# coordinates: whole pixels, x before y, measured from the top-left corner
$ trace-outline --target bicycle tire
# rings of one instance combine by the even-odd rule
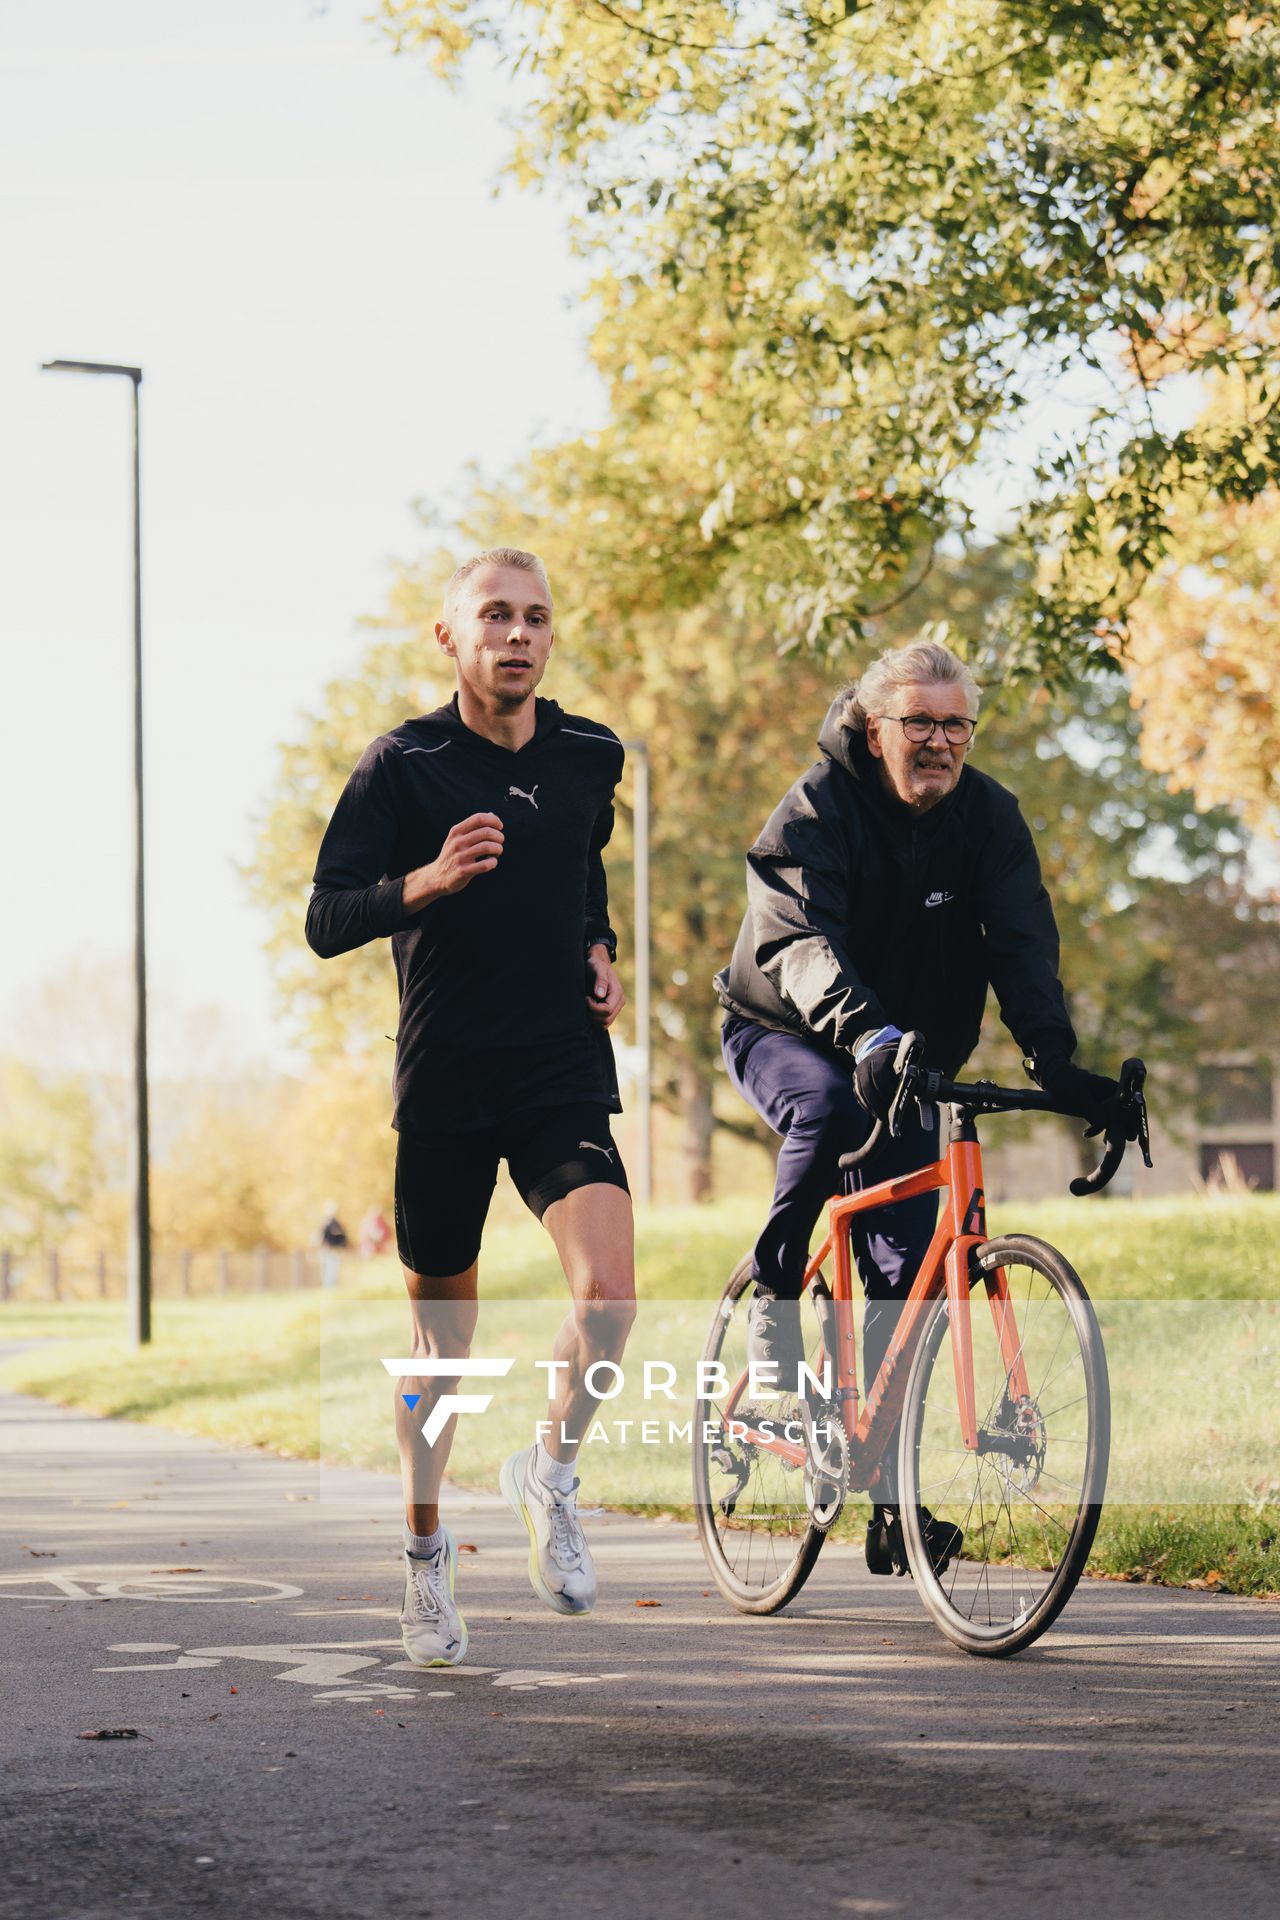
[[[784,1608],[802,1588],[816,1561],[826,1533],[810,1521],[802,1531],[786,1534],[791,1556],[779,1570],[773,1555],[774,1576],[769,1578],[767,1566],[760,1567],[760,1577],[751,1581],[751,1547],[748,1539],[746,1554],[730,1555],[729,1536],[749,1534],[751,1528],[732,1514],[718,1527],[716,1517],[719,1510],[712,1483],[712,1459],[717,1443],[704,1438],[707,1423],[714,1426],[719,1416],[713,1399],[699,1398],[695,1407],[693,1442],[693,1477],[696,1524],[709,1571],[719,1591],[739,1613],[768,1616]],[[721,1359],[727,1331],[751,1287],[752,1263],[749,1255],[734,1269],[718,1303],[702,1354],[704,1363]],[[772,1540],[778,1538],[776,1528],[767,1530]]]
[[[1109,1460],[1110,1430],[1109,1386],[1105,1355],[1094,1309],[1079,1275],[1060,1252],[1032,1235],[1012,1234],[985,1243],[974,1256],[984,1273],[999,1267],[1028,1274],[1022,1320],[1015,1319],[1036,1418],[1030,1421],[1031,1443],[1013,1420],[1008,1375],[1004,1377],[999,1408],[978,1398],[980,1433],[991,1448],[968,1455],[959,1443],[947,1300],[937,1300],[923,1328],[908,1377],[899,1442],[901,1517],[911,1571],[927,1611],[948,1639],[971,1655],[1000,1658],[1023,1650],[1041,1636],[1060,1615],[1084,1570],[1101,1515]],[[944,1501],[939,1517],[967,1524],[965,1550],[939,1575],[926,1552],[920,1508],[936,1504],[935,1459],[960,1455],[953,1482],[971,1473],[975,1489],[962,1516],[962,1496]],[[972,1303],[976,1385],[983,1328],[997,1375],[1005,1371],[983,1289],[975,1286]],[[990,1523],[982,1497],[984,1459],[993,1463],[988,1484],[1002,1499],[1008,1527],[1001,1535],[999,1498]],[[1049,1385],[1074,1397],[1046,1412],[1040,1401]],[[1036,1471],[1024,1460],[1016,1482],[1011,1448],[1029,1445]],[[971,1531],[975,1502],[980,1523],[981,1558],[975,1558]],[[1045,1366],[1056,1318],[1060,1323],[1046,1374],[1038,1381],[1032,1368]],[[1035,1530],[1042,1560],[1054,1556],[1050,1565],[1029,1565]],[[1051,1297],[1061,1309],[1037,1331]],[[990,1558],[1007,1536],[1012,1548],[1003,1558]],[[987,1620],[975,1619],[984,1583]],[[1015,1495],[1026,1537],[1020,1536],[1014,1518]],[[931,1418],[939,1430],[937,1445],[925,1432]],[[1064,1416],[1076,1407],[1084,1409],[1069,1424]],[[1066,1374],[1078,1370],[1078,1394]],[[938,1382],[932,1416],[928,1391]],[[1010,1600],[1002,1598],[1007,1568]],[[943,1444],[949,1419],[952,1445]]]

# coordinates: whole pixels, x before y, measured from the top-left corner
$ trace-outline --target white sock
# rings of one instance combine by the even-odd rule
[[[544,1486],[565,1493],[572,1491],[575,1476],[575,1462],[563,1462],[550,1455],[543,1442],[540,1438],[536,1444],[533,1464],[536,1476]]]
[[[445,1532],[442,1524],[432,1533],[421,1537],[411,1530],[406,1522],[404,1530],[404,1542],[406,1551],[414,1558],[426,1558],[436,1555],[445,1544]]]

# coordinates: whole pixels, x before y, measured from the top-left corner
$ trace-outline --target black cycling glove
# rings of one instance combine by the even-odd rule
[[[854,1068],[854,1090],[859,1103],[872,1118],[881,1119],[886,1117],[897,1089],[898,1079],[894,1065],[898,1044],[902,1037],[901,1030],[890,1025],[863,1033],[856,1042],[853,1050]]]
[[[1119,1083],[1113,1078],[1089,1072],[1062,1054],[1036,1057],[1032,1071],[1037,1082],[1056,1104],[1088,1121],[1091,1134],[1107,1129],[1128,1131],[1127,1117],[1119,1099]]]

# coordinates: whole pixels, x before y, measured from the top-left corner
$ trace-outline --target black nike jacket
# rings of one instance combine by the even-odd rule
[[[796,1032],[838,1054],[850,1053],[859,1035],[886,1024],[924,1031],[928,1063],[954,1075],[977,1045],[989,985],[994,986],[1003,1020],[1026,1055],[1073,1054],[1076,1043],[1058,976],[1059,939],[1031,835],[1013,795],[988,775],[966,766],[952,794],[917,817],[885,790],[863,734],[841,726],[844,699],[832,703],[818,738],[822,758],[795,781],[747,855],[748,906],[729,965],[715,980],[724,1007],[773,1030]]]

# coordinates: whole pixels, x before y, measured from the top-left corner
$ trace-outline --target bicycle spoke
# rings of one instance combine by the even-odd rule
[[[1097,1467],[1091,1455],[1093,1377],[1081,1322],[1074,1311],[1069,1285],[1035,1257],[1021,1258],[1011,1250],[1000,1263],[1006,1275],[1006,1294],[990,1317],[974,1317],[972,1370],[982,1451],[971,1451],[961,1443],[952,1329],[940,1316],[931,1323],[910,1396],[914,1423],[903,1499],[962,1529],[962,1550],[942,1576],[918,1568],[930,1610],[960,1643],[976,1651],[1034,1633],[1037,1613],[1047,1625],[1069,1591],[1057,1576],[1078,1538],[1092,1536],[1090,1484]],[[1018,1399],[1012,1379],[1019,1368],[1026,1374],[1027,1398]],[[1067,1397],[1044,1411],[1043,1402],[1069,1382]],[[913,1529],[913,1552],[921,1551],[921,1534]],[[1013,1336],[1015,1347],[1006,1360],[1005,1346]]]
[[[1081,1403],[1087,1400],[1087,1393],[1078,1396],[1074,1399],[1046,1412],[1042,1412],[1041,1417],[1043,1421],[1047,1421],[1068,1408]]]

